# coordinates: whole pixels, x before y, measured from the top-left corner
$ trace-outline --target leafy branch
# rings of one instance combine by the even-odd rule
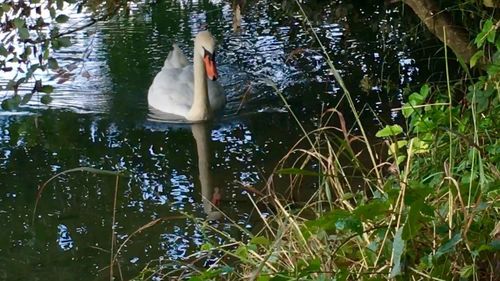
[[[0,85],[0,89],[6,91],[13,91],[13,95],[6,94],[2,104],[2,109],[7,110],[15,109],[20,105],[28,103],[34,93],[41,92],[47,94],[41,97],[41,103],[48,103],[52,100],[49,95],[54,89],[52,85],[43,85],[42,79],[37,79],[35,73],[43,72],[49,70],[55,71],[59,75],[70,76],[67,70],[60,68],[57,60],[53,55],[54,50],[72,46],[70,35],[90,27],[96,23],[108,20],[119,12],[122,7],[126,6],[128,0],[41,0],[21,1],[10,0],[0,4],[0,52],[0,71],[9,79],[6,85]],[[76,8],[76,13],[81,13],[85,8],[88,19],[85,23],[76,27],[61,32],[61,27],[70,21],[70,16],[66,15],[68,8]],[[19,93],[20,86],[28,83],[32,85],[31,91],[21,97]],[[7,74],[15,70],[16,74]],[[61,83],[67,80],[62,78]]]

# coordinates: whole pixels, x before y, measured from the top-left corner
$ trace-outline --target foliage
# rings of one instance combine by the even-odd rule
[[[0,28],[2,35],[0,43],[0,69],[6,77],[10,77],[6,85],[2,86],[1,90],[13,93],[2,101],[2,109],[10,110],[30,101],[34,93],[38,92],[45,93],[41,98],[42,103],[50,103],[51,99],[49,95],[55,89],[50,85],[45,85],[41,78],[39,78],[40,74],[49,70],[60,76],[69,76],[69,70],[60,66],[53,54],[57,50],[71,46],[71,35],[75,32],[83,29],[99,21],[105,20],[117,12],[122,5],[128,1],[114,0],[99,1],[71,0],[43,1],[38,0],[22,1],[8,0],[0,4]],[[69,24],[70,18],[67,13],[76,13],[86,12],[87,21],[80,25]],[[31,90],[21,96],[20,86],[30,85]]]

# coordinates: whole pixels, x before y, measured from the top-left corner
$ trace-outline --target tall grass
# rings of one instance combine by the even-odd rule
[[[488,71],[478,78],[466,77],[467,105],[454,104],[455,90],[448,80],[445,90],[427,84],[410,95],[406,104],[400,109],[406,121],[406,129],[399,125],[388,125],[377,133],[378,141],[388,151],[387,155],[377,154],[373,148],[375,144],[367,135],[352,102],[350,94],[302,9],[301,4],[297,1],[304,18],[322,49],[326,59],[353,112],[360,135],[352,134],[340,112],[335,108],[327,110],[322,117],[322,126],[305,134],[281,161],[269,179],[264,200],[273,206],[274,216],[261,216],[264,227],[261,231],[249,234],[248,241],[233,241],[223,254],[238,259],[226,264],[221,257],[220,263],[198,275],[191,276],[191,280],[227,279],[266,280],[494,280],[500,276],[498,253],[500,247],[499,192],[500,182],[499,163],[500,157],[499,126],[495,116],[500,116],[499,93],[499,70],[494,60],[484,66]],[[316,191],[302,204],[282,201],[274,192],[272,187],[276,176],[288,176],[291,191],[316,187]],[[496,32],[496,25],[485,25],[482,33]],[[484,40],[477,47],[497,50]],[[286,98],[276,89],[286,106]],[[298,117],[290,111],[301,127]],[[494,38],[490,43],[500,42]]]

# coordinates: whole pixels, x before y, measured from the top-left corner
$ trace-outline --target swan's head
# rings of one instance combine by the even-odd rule
[[[215,57],[215,40],[209,31],[203,31],[198,33],[195,39],[195,52],[203,58],[206,73],[209,79],[214,80],[218,79],[218,74],[216,66]]]

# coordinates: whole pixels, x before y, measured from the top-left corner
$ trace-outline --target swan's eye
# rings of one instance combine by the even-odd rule
[[[208,57],[209,59],[213,60],[214,56],[215,56],[215,52],[213,53],[210,52],[204,48],[203,47],[204,51],[204,57]]]

